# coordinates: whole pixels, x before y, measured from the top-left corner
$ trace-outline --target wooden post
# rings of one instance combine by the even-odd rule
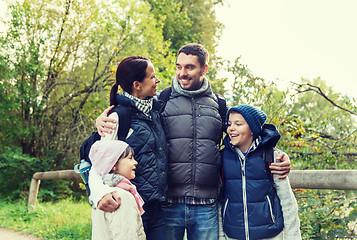
[[[31,181],[31,183],[29,192],[28,205],[28,210],[29,212],[33,212],[35,209],[38,193],[39,187],[41,180],[36,179],[33,177]]]
[[[32,178],[29,192],[28,203],[28,211],[32,212],[33,211],[35,210],[38,193],[39,187],[41,180],[65,179],[81,179],[80,175],[74,172],[74,170],[62,170],[58,171],[40,172],[35,173]]]

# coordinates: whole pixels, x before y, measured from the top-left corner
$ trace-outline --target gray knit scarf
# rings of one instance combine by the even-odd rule
[[[153,99],[152,97],[146,100],[143,100],[136,97],[124,91],[123,90],[123,95],[134,101],[134,103],[136,107],[139,111],[143,112],[144,115],[150,118],[151,118],[150,112],[152,109],[153,103]]]
[[[205,76],[203,79],[203,82],[201,88],[197,90],[188,90],[182,89],[182,88],[179,83],[177,79],[177,77],[176,76],[173,80],[173,86],[174,90],[180,94],[188,97],[192,97],[196,95],[200,94],[207,90],[209,87],[209,83],[208,78],[207,80]]]
[[[103,183],[104,184],[109,186],[112,187],[116,186],[123,178],[124,180],[124,177],[118,174],[108,174],[110,173],[106,174],[102,177]]]

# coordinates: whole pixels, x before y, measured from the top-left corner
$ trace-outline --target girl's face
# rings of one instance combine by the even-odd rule
[[[231,140],[232,145],[236,146],[237,147],[243,152],[247,152],[249,149],[252,143],[253,139],[253,135],[248,124],[242,115],[234,111],[231,111],[229,115],[228,123],[227,132]]]
[[[118,163],[113,167],[114,172],[123,176],[129,180],[134,179],[135,177],[135,171],[137,163],[132,154],[129,154],[129,155],[121,159],[119,159]]]
[[[138,96],[136,96],[140,99],[145,99],[148,97],[152,97],[156,95],[157,89],[157,84],[160,83],[160,80],[156,77],[154,67],[152,63],[148,61],[148,65],[146,69],[146,76],[142,82],[138,82],[139,86],[138,87],[139,91],[138,92]]]

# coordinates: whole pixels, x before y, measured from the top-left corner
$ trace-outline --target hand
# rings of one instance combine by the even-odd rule
[[[118,209],[121,204],[121,202],[119,194],[117,192],[114,192],[104,195],[103,198],[98,202],[97,207],[97,208],[105,212],[113,212]]]
[[[111,129],[113,130],[116,128],[110,123],[116,123],[116,121],[108,117],[107,117],[110,110],[114,108],[114,105],[113,105],[104,110],[104,111],[95,121],[95,127],[97,128],[98,132],[98,133],[101,137],[105,137],[105,134],[103,133],[111,133]]]
[[[271,164],[269,167],[271,169],[271,173],[275,174],[279,174],[280,176],[277,177],[280,179],[282,179],[287,177],[290,171],[291,167],[289,156],[284,152],[280,152],[277,157],[276,159],[281,161],[282,162],[272,163]]]

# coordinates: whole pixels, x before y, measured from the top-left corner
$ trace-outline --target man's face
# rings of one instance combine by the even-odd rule
[[[181,87],[186,90],[196,90],[200,88],[202,84],[203,80],[203,77],[206,73],[208,69],[208,65],[207,64],[201,67],[197,56],[195,55],[187,55],[184,53],[180,53],[177,58],[177,62],[176,65],[177,67],[176,72],[176,76]]]

